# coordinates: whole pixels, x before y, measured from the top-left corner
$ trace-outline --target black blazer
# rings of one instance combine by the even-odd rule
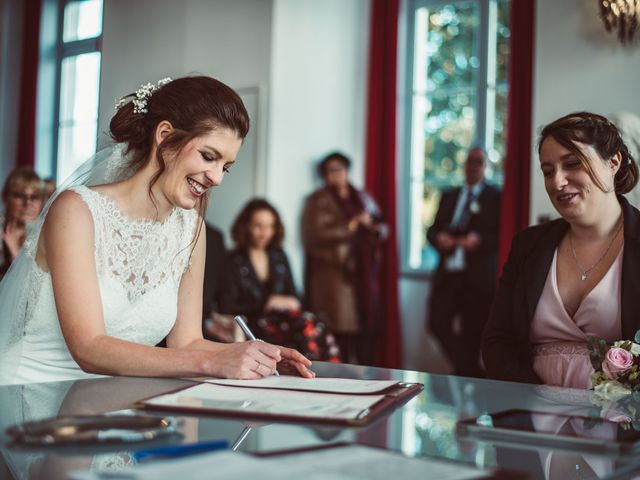
[[[222,299],[222,313],[246,315],[250,321],[254,321],[262,313],[267,300],[272,294],[297,296],[287,256],[282,249],[273,248],[268,250],[269,262],[269,275],[267,280],[264,284],[259,280],[246,251],[239,249],[229,252],[227,259],[228,277],[225,284]]]
[[[493,291],[497,274],[498,241],[500,217],[500,191],[486,183],[478,199],[481,211],[471,215],[467,230],[477,232],[481,238],[481,244],[474,252],[466,252],[465,257],[466,266],[465,274],[470,284],[479,289]],[[427,237],[430,243],[437,249],[435,240],[438,233],[449,230],[459,196],[462,191],[461,186],[453,189],[443,192],[434,222],[427,232]],[[441,258],[436,274],[435,281],[446,272],[444,268],[445,260],[453,252],[445,252],[438,250]]]
[[[542,225],[530,227],[516,235],[513,240],[510,253],[502,273],[482,342],[482,355],[489,378],[530,383],[542,383],[532,368],[532,346],[529,339],[531,323],[550,268],[555,250],[569,228],[569,224],[562,218]],[[640,326],[640,212],[623,197],[617,196],[622,208],[624,221],[624,248],[621,285],[621,308],[622,338],[631,340]]]

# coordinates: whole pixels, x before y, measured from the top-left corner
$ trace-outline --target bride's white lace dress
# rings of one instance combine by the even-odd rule
[[[155,345],[167,335],[176,321],[179,285],[183,274],[188,266],[197,219],[197,211],[177,208],[162,222],[148,220],[138,221],[126,218],[112,199],[85,186],[76,186],[71,189],[83,199],[92,214],[95,230],[95,259],[101,297],[103,316],[107,335],[142,344]],[[33,267],[25,286],[28,295],[24,335],[19,343],[13,346],[20,352],[17,356],[5,356],[18,364],[11,368],[0,368],[0,383],[26,383],[77,379],[91,376],[83,371],[72,357],[63,338],[56,312],[51,276],[36,265],[32,257]],[[3,378],[3,372],[11,372],[11,378]]]

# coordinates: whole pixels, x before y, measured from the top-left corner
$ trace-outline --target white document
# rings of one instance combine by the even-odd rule
[[[369,380],[338,378],[314,378],[310,379],[293,376],[277,376],[274,375],[256,380],[233,380],[217,379],[213,378],[204,380],[205,382],[220,385],[261,388],[295,390],[299,390],[319,392],[357,394],[365,394],[378,393],[400,382],[397,380]]]
[[[330,419],[356,419],[367,414],[369,408],[385,397],[381,395],[341,395],[337,394],[286,390],[269,390],[218,385],[206,383],[202,383],[182,390],[149,399],[144,403],[168,407],[187,407],[191,408],[223,410],[238,413],[252,413]]]
[[[331,448],[296,454],[260,458],[237,452],[227,451],[196,455],[176,460],[161,460],[123,469],[119,471],[86,471],[72,472],[71,478],[75,480],[125,479],[136,480],[160,480],[182,478],[193,480],[208,480],[212,478],[274,480],[278,479],[312,480],[321,479],[344,480],[387,480],[394,478],[406,480],[432,478],[440,480],[462,480],[490,476],[492,471],[431,457],[410,458],[398,453],[356,445],[338,448]]]

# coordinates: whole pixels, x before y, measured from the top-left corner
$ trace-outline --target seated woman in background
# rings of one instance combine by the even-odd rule
[[[587,345],[587,335],[602,338],[609,342],[632,338],[640,325],[640,213],[621,195],[630,191],[638,182],[638,168],[615,126],[602,116],[586,112],[578,112],[563,117],[546,126],[542,131],[538,150],[546,190],[552,203],[562,218],[545,224],[528,228],[514,238],[484,334],[482,350],[488,376],[495,379],[590,389],[591,366]]]
[[[276,342],[285,346],[293,346],[310,359],[339,361],[339,351],[334,339],[322,322],[318,322],[313,314],[301,311],[301,303],[296,293],[287,256],[281,247],[284,237],[284,227],[278,213],[270,203],[262,199],[253,199],[246,204],[232,225],[232,237],[237,248],[228,254],[226,270],[228,274],[222,298],[222,312],[234,315],[243,315],[247,318],[249,326],[257,337],[269,342]]]
[[[12,171],[6,179],[2,192],[2,199],[6,210],[0,217],[0,224],[3,228],[0,232],[0,279],[2,278],[19,252],[25,240],[28,225],[36,220],[42,209],[44,198],[44,183],[32,169],[21,167]]]

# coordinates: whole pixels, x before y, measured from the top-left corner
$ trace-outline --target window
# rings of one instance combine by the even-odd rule
[[[37,140],[41,146],[38,156],[38,171],[46,172],[60,183],[96,151],[101,56],[100,45],[102,32],[103,0],[59,0],[45,2],[43,16],[55,33],[51,35],[50,41],[56,53],[53,58],[44,57],[41,63],[42,86],[39,90],[39,110],[43,112],[39,130],[41,134]],[[42,42],[46,50],[47,38]]]
[[[409,3],[407,27],[409,54],[407,69],[407,116],[405,194],[403,202],[406,211],[403,250],[403,271],[408,272],[432,272],[438,263],[438,253],[426,241],[426,230],[434,220],[442,190],[462,183],[464,179],[463,165],[468,150],[475,145],[485,148],[488,154],[487,180],[497,185],[502,185],[502,167],[506,144],[505,130],[507,106],[507,62],[509,54],[509,0],[451,0],[446,2],[434,0],[413,0]]]

